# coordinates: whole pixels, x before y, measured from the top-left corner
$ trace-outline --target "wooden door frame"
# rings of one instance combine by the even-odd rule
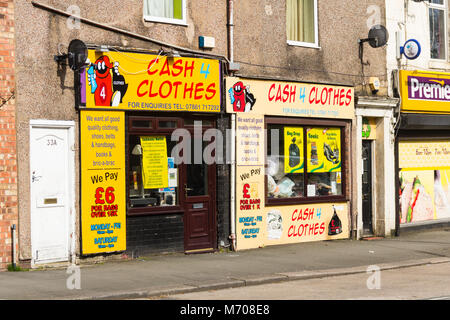
[[[186,246],[188,242],[188,235],[186,231],[187,227],[186,218],[187,206],[191,203],[196,202],[195,199],[187,201],[184,187],[187,183],[187,171],[186,164],[182,164],[181,166],[183,170],[182,181],[180,179],[180,184],[182,184],[181,192],[183,193],[182,198],[182,206],[184,210],[183,219],[185,233],[184,234],[184,244],[185,252],[190,253],[202,253],[214,251],[217,249],[217,228],[216,194],[217,190],[216,182],[217,178],[216,176],[217,170],[216,163],[207,165],[208,183],[208,193],[210,205],[210,212],[208,224],[209,224],[209,235],[213,250],[204,250],[210,248],[198,249],[187,249]],[[188,130],[191,134],[192,140],[194,137],[194,133],[193,128],[184,127],[183,128]],[[216,128],[217,120],[215,119],[210,119],[213,123],[212,127]],[[203,201],[205,200],[201,200],[202,196],[193,196],[198,198],[199,202]],[[207,129],[202,129],[202,138],[204,133]],[[196,120],[202,120],[205,118],[195,119]],[[203,153],[203,146],[202,148],[202,155]]]

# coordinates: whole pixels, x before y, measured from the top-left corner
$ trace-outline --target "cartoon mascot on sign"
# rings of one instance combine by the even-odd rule
[[[91,63],[87,72],[89,84],[91,88],[91,93],[94,93],[95,106],[117,106],[121,103],[129,85],[125,83],[125,78],[119,73],[119,63],[117,62],[111,63],[108,56],[101,56],[96,60],[95,65]]]
[[[239,81],[233,85],[233,87],[229,89],[229,93],[234,112],[249,112],[252,108],[256,101],[254,94],[250,93],[249,86],[245,87],[241,81]]]

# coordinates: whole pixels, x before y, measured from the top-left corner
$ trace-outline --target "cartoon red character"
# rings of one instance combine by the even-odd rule
[[[108,56],[102,56],[96,60],[95,64],[97,67],[95,71],[97,85],[98,87],[94,94],[96,105],[103,106],[111,106],[112,90],[112,77],[110,71],[113,67],[110,61]]]
[[[116,62],[112,64],[108,56],[100,56],[93,65],[89,68],[88,73],[89,84],[91,87],[91,93],[94,93],[95,105],[98,106],[118,106],[122,101],[122,99],[127,90],[128,84],[125,83],[124,77],[120,74],[118,68],[120,63]]]
[[[243,83],[240,81],[233,85],[233,94],[234,98],[233,107],[233,111],[238,112],[243,112],[245,107],[245,98],[244,87]]]
[[[232,88],[229,89],[229,93],[234,112],[249,112],[252,108],[256,100],[249,90],[249,87],[244,86],[244,85],[240,80],[234,84]]]

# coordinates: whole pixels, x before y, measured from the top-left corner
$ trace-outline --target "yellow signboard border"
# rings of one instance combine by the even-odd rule
[[[126,180],[125,157],[125,113],[121,111],[106,111],[80,110],[80,146],[80,170],[81,174],[80,181],[81,205],[80,203],[81,245],[81,251],[83,255],[102,253],[118,252],[126,250]],[[119,129],[115,134],[114,142],[117,149],[110,153],[116,156],[115,161],[116,165],[110,170],[118,172],[122,177],[117,176],[117,181],[108,184],[108,186],[113,186],[115,200],[114,204],[118,204],[117,216],[91,218],[91,212],[93,204],[92,200],[97,195],[92,192],[94,188],[91,184],[95,183],[89,173],[94,172],[93,168],[89,167],[88,163],[93,161],[92,156],[91,144],[92,140],[89,136],[93,132],[88,132],[87,123],[84,117],[91,116],[94,120],[96,116],[119,116],[121,120],[119,124]],[[113,231],[105,234],[118,238],[113,247],[105,246],[104,248],[100,248],[93,243],[95,236],[97,236],[92,234],[97,230],[92,230],[92,225],[101,226],[105,231]],[[109,171],[103,167],[95,171],[99,176]],[[104,199],[106,199],[107,188],[103,188],[103,190],[99,195]],[[104,187],[106,182],[102,183],[99,179],[95,182],[97,187]],[[120,227],[118,229],[115,223],[119,223]]]

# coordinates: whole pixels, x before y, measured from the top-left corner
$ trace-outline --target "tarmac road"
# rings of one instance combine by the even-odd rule
[[[450,263],[428,264],[414,267],[386,270],[378,272],[379,278],[375,272],[355,274],[277,283],[193,293],[175,295],[163,298],[182,300],[308,300],[374,300],[406,300],[421,299],[450,300]]]

